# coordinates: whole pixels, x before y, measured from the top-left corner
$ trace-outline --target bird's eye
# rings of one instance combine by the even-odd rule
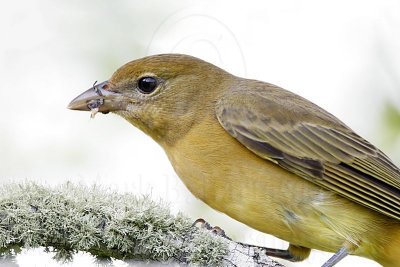
[[[153,77],[143,77],[139,79],[138,84],[138,88],[140,91],[141,92],[145,94],[149,94],[153,92],[157,87],[158,83],[156,79]]]

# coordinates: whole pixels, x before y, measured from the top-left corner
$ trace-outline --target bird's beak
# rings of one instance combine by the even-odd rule
[[[69,103],[68,108],[72,110],[91,111],[95,110],[103,113],[107,113],[113,111],[120,110],[124,108],[122,102],[123,95],[119,93],[113,92],[110,88],[108,81],[103,82],[98,84],[87,90],[75,98]]]

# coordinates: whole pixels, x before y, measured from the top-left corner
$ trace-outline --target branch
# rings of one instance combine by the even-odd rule
[[[192,221],[180,213],[176,215],[171,214],[166,204],[161,202],[157,203],[146,197],[138,198],[130,194],[123,194],[96,186],[89,187],[83,186],[77,186],[69,183],[53,188],[31,183],[3,185],[0,189],[0,258],[18,252],[23,248],[45,247],[47,252],[51,250],[56,252],[56,258],[64,261],[72,259],[74,254],[79,251],[85,251],[100,259],[112,259],[153,261],[166,263],[170,262],[198,266],[283,266],[266,257],[261,248],[249,247],[214,234],[210,231],[202,228],[192,227]]]

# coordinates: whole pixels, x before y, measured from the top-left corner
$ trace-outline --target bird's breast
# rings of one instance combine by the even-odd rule
[[[176,172],[191,193],[213,208],[222,212],[256,229],[277,235],[290,235],[290,229],[287,225],[299,219],[297,210],[290,208],[293,201],[293,194],[298,199],[302,199],[309,193],[304,186],[310,184],[289,173],[273,163],[258,157],[238,142],[223,129],[216,120],[204,120],[192,128],[188,133],[172,146],[164,148]]]

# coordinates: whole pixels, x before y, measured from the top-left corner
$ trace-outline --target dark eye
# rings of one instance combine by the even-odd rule
[[[156,89],[158,84],[156,79],[152,77],[143,77],[139,79],[138,84],[138,88],[142,93],[147,94],[151,93]]]

